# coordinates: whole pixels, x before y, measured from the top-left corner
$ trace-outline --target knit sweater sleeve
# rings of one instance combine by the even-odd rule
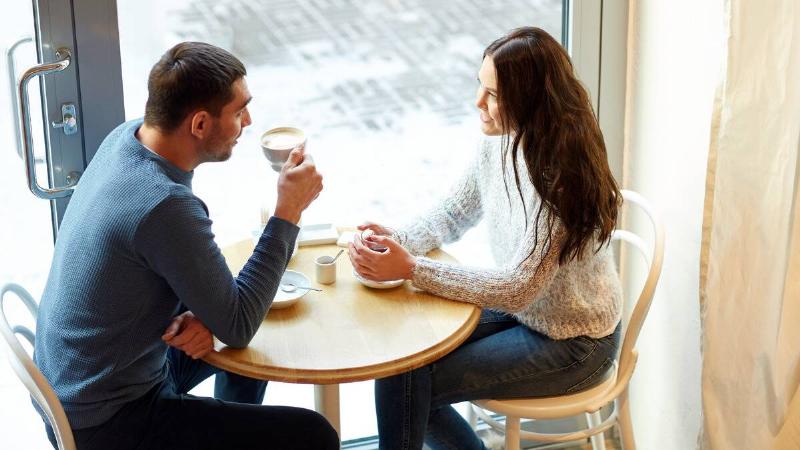
[[[233,347],[245,347],[256,333],[274,297],[291,254],[298,230],[295,225],[274,217],[270,219],[252,255],[237,277],[233,277],[214,239],[210,219],[203,203],[195,197],[187,195],[169,197],[157,205],[139,225],[134,240],[137,252],[151,269],[160,275],[185,305],[224,343]]]
[[[512,261],[521,261],[520,263],[494,269],[478,268],[437,261],[423,257],[417,258],[417,264],[414,271],[412,281],[415,286],[436,295],[510,313],[517,313],[522,311],[545,292],[554,278],[558,268],[558,256],[564,240],[563,229],[556,220],[548,240],[546,227],[543,223],[538,227],[531,226]]]
[[[478,167],[479,161],[477,157],[446,196],[426,214],[416,219],[408,225],[396,231],[393,238],[414,255],[423,255],[435,248],[439,248],[442,244],[456,241],[468,230],[477,224],[481,219],[483,215],[480,192],[478,182]]]

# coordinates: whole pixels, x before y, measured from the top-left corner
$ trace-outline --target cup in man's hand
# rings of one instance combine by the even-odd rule
[[[261,138],[261,147],[265,156],[269,161],[274,171],[280,172],[283,165],[288,159],[291,152],[298,148],[305,149],[307,140],[304,132],[298,128],[290,127],[279,127],[266,131]]]

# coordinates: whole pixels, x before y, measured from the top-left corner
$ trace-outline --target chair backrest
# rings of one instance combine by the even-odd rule
[[[9,361],[16,374],[28,390],[35,401],[46,415],[54,431],[59,449],[64,450],[75,450],[74,438],[67,418],[63,408],[57,396],[47,380],[39,370],[25,349],[17,338],[18,335],[22,336],[33,346],[35,339],[34,332],[21,325],[10,325],[6,315],[6,293],[13,293],[26,307],[35,320],[37,316],[38,306],[29,293],[22,287],[16,284],[10,283],[0,288],[0,329],[7,351]]]
[[[631,231],[619,229],[615,230],[612,235],[612,241],[623,241],[629,244],[639,252],[644,258],[648,267],[647,277],[631,313],[624,330],[624,338],[620,352],[616,386],[605,397],[609,399],[614,398],[626,388],[632,374],[638,355],[635,346],[643,324],[651,305],[657,283],[660,277],[663,262],[664,244],[664,229],[660,218],[644,197],[634,191],[624,190],[622,192],[625,206],[637,206],[646,214],[653,231],[653,245],[648,245],[644,239]],[[627,316],[628,311],[623,311],[623,317]]]

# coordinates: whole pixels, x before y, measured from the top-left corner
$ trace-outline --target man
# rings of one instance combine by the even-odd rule
[[[35,360],[63,403],[79,449],[204,449],[272,448],[277,449],[338,449],[338,437],[330,425],[315,412],[297,408],[261,406],[265,383],[220,373],[214,394],[221,399],[200,398],[185,394],[202,380],[220,371],[197,359],[212,349],[212,333],[229,346],[246,347],[268,310],[293,249],[300,213],[318,196],[323,184],[311,157],[295,150],[279,175],[276,209],[249,260],[236,279],[232,276],[214,240],[207,208],[191,191],[192,172],[200,163],[228,160],[243,128],[252,124],[247,106],[251,98],[245,79],[246,71],[241,62],[228,52],[207,44],[182,42],[166,52],[150,73],[145,118],[121,124],[105,139],[82,178],[62,222],[38,318]],[[48,436],[55,446],[54,436],[48,425]]]

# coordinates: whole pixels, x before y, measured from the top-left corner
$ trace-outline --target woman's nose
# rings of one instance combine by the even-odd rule
[[[475,103],[475,105],[478,109],[485,110],[487,109],[486,104],[486,97],[485,93],[484,93],[479,90]]]

